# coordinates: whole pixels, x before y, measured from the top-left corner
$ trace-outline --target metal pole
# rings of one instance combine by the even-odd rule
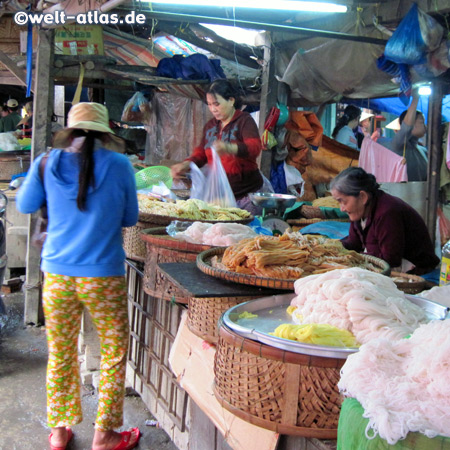
[[[442,147],[441,124],[442,88],[440,82],[433,82],[432,87],[432,92],[429,99],[428,110],[428,136],[427,140],[428,154],[428,171],[427,186],[428,190],[426,210],[427,225],[433,244],[436,239],[437,208],[439,199],[440,179],[440,169],[442,161],[443,152]]]

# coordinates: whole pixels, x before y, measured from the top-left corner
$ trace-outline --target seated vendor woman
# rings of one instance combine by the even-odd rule
[[[401,199],[382,191],[374,176],[357,167],[349,167],[337,175],[331,182],[331,191],[333,196],[339,203],[341,211],[346,212],[351,220],[349,235],[341,241],[345,248],[377,257],[387,261],[393,270],[419,275],[431,272],[440,262],[434,251],[433,245],[425,223],[417,211]]]
[[[214,117],[205,124],[201,142],[194,150],[191,156],[184,161],[173,166],[171,170],[173,179],[179,177],[189,171],[190,162],[194,162],[199,167],[212,162],[211,148],[214,147],[219,155],[239,208],[245,209],[255,215],[260,214],[262,210],[252,204],[248,194],[253,192],[262,191],[263,185],[263,179],[257,163],[257,158],[261,151],[262,147],[257,126],[254,120],[249,113],[239,110],[240,104],[237,93],[229,81],[221,79],[213,82],[207,91],[206,98],[209,109]]]

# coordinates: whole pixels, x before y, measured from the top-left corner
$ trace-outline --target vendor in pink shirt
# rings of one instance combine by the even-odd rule
[[[435,254],[433,245],[425,223],[417,211],[401,199],[382,191],[374,176],[357,167],[349,167],[336,176],[332,181],[330,186],[333,197],[339,202],[341,211],[346,212],[351,220],[349,235],[341,241],[345,248],[377,257],[389,263],[393,270],[420,275],[430,272],[439,264],[440,260]]]
[[[211,149],[213,145],[219,155],[232,190],[236,198],[238,207],[249,210],[252,214],[259,213],[249,199],[248,194],[254,192],[261,191],[263,187],[263,179],[257,163],[257,159],[262,149],[258,128],[254,120],[249,113],[240,110],[240,102],[236,91],[228,80],[220,79],[213,82],[207,91],[206,98],[209,109],[214,117],[205,124],[201,142],[194,150],[191,156],[181,163],[171,166],[172,178],[177,178],[189,171],[190,162],[194,162],[199,168],[212,161]]]

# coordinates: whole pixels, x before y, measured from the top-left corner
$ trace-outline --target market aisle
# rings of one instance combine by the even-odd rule
[[[45,387],[45,377],[47,358],[47,347],[44,328],[31,327],[27,328],[22,327],[23,313],[23,293],[14,293],[4,297],[8,312],[7,320],[0,319],[0,450],[48,450],[48,430],[45,421],[46,400]],[[146,426],[145,421],[153,418],[139,396],[127,396],[125,400],[125,422],[123,430],[137,425],[144,434],[137,449],[142,450],[178,450],[163,429]],[[66,450],[90,450],[97,403],[97,396],[93,389],[82,387],[82,397],[84,418],[83,422],[73,428],[75,437]]]

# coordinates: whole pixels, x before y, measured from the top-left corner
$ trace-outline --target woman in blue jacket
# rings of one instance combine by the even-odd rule
[[[49,221],[40,267],[44,273],[43,299],[49,354],[47,370],[47,419],[52,431],[49,437],[51,450],[64,450],[73,435],[71,427],[82,421],[77,344],[83,307],[87,308],[97,328],[101,345],[101,357],[98,410],[92,448],[98,450],[131,449],[137,445],[140,435],[139,429],[118,433],[113,429],[122,426],[125,374],[129,332],[124,262],[125,254],[122,246],[121,229],[136,224],[138,217],[138,206],[133,169],[126,156],[107,149],[118,140],[109,127],[107,108],[96,103],[79,103],[72,107],[68,116],[68,128],[60,132],[59,139],[63,148],[53,150],[47,155],[36,158],[17,197],[17,207],[21,213],[35,213],[46,201]]]

